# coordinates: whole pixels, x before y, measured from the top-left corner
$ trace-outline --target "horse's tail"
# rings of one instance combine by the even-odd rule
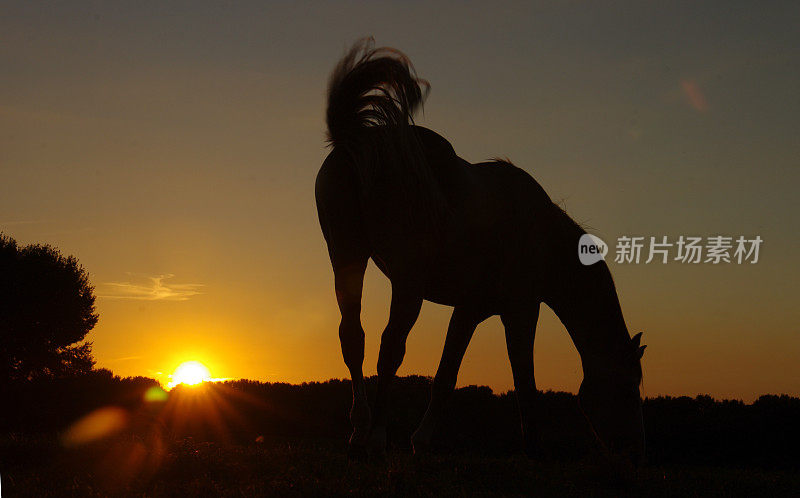
[[[363,133],[364,128],[376,126],[405,126],[413,123],[413,114],[422,106],[430,84],[418,78],[410,61],[403,53],[391,48],[375,48],[373,38],[366,38],[357,42],[340,61],[332,73],[328,85],[328,102],[326,116],[329,143],[335,147],[353,142]]]
[[[345,153],[353,165],[359,181],[359,192],[367,212],[368,222],[376,227],[397,226],[401,231],[437,229],[448,207],[430,166],[419,132],[413,126],[413,115],[422,106],[430,85],[417,76],[409,59],[399,51],[389,48],[374,48],[373,38],[365,38],[356,43],[338,64],[329,79],[327,116],[328,140],[334,149]]]

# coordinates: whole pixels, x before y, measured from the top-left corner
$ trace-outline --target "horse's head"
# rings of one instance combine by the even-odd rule
[[[640,345],[642,333],[638,333],[625,347],[621,357],[622,361],[610,368],[599,373],[588,374],[581,385],[578,396],[580,405],[602,447],[606,450],[609,456],[623,457],[637,467],[642,462],[644,454],[644,432],[641,401],[639,387],[642,377],[641,360],[645,347]]]

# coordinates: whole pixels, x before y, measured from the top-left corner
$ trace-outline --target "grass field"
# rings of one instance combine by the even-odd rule
[[[184,439],[157,443],[133,437],[119,437],[76,450],[63,450],[53,436],[11,436],[2,439],[3,476],[2,487],[3,496],[100,496],[108,494],[162,496],[328,496],[345,495],[368,496],[451,496],[455,495],[564,496],[789,496],[800,494],[800,475],[795,471],[702,467],[645,467],[636,478],[626,480],[611,478],[601,463],[586,461],[534,461],[520,454],[497,456],[458,452],[433,454],[417,457],[403,450],[390,451],[384,461],[348,462],[343,442],[321,441],[269,441],[223,445]]]
[[[635,477],[615,475],[596,453],[596,445],[572,393],[544,392],[541,396],[540,432],[545,459],[532,460],[522,455],[518,413],[513,393],[494,394],[486,387],[469,386],[458,390],[450,401],[430,454],[415,456],[410,452],[409,438],[426,409],[431,379],[413,376],[397,379],[388,434],[389,450],[385,458],[351,463],[346,456],[351,390],[348,381],[335,380],[298,385],[235,381],[162,392],[153,379],[115,377],[104,371],[82,377],[27,383],[0,392],[0,399],[15,401],[6,405],[0,423],[0,475],[3,496],[408,496],[498,495],[524,496],[800,496],[800,399],[787,396],[762,396],[752,404],[714,399],[707,396],[647,399],[643,405],[648,463]],[[374,393],[375,379],[368,379],[368,393]]]

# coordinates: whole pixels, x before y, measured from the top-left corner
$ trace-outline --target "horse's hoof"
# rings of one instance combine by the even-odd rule
[[[423,438],[416,439],[412,437],[411,441],[413,453],[416,456],[430,453],[431,449],[431,445],[429,440],[421,439]]]
[[[540,444],[527,442],[524,446],[524,451],[526,455],[529,459],[537,460],[541,460],[545,458],[545,455]]]
[[[531,460],[541,460],[543,459],[543,455],[541,451],[535,448],[525,448],[524,452],[527,458]]]
[[[377,428],[373,427],[369,436],[367,445],[371,459],[378,461],[384,460],[386,455],[387,445],[386,428]]]
[[[387,452],[385,448],[381,447],[382,448],[371,448],[369,453],[369,457],[371,462],[380,464],[386,462],[387,458]]]
[[[350,445],[347,452],[348,460],[355,462],[366,462],[368,459],[368,452],[366,446],[356,445]]]
[[[387,446],[385,441],[380,442],[372,441],[368,448],[370,461],[377,463],[384,462],[387,458]]]

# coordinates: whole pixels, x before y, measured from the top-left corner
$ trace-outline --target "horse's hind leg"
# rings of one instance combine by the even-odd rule
[[[446,402],[454,390],[461,364],[469,343],[478,324],[485,319],[488,315],[475,312],[466,307],[456,307],[451,317],[447,331],[443,353],[432,385],[430,402],[420,425],[412,437],[412,442],[415,453],[425,449],[429,444],[443,411]]]
[[[326,241],[335,279],[335,292],[341,316],[339,335],[344,362],[349,370],[352,381],[353,401],[350,415],[353,431],[350,440],[350,457],[365,456],[370,423],[370,414],[362,369],[365,337],[360,318],[363,280],[371,250],[364,228],[358,200],[357,182],[342,155],[337,155],[334,150],[328,157],[321,168],[317,178],[316,197],[320,225]]]
[[[337,300],[340,309],[341,317],[339,328],[339,337],[344,361],[350,373],[353,393],[353,401],[350,413],[350,418],[353,429],[349,442],[350,456],[356,458],[366,456],[366,447],[370,424],[370,414],[362,368],[364,358],[365,336],[360,317],[362,288],[367,259],[363,258],[344,265],[338,265],[334,262],[335,284]]]
[[[530,456],[535,456],[539,450],[537,421],[538,401],[538,393],[536,389],[534,373],[533,350],[536,324],[538,320],[539,305],[529,307],[523,307],[501,314],[501,319],[504,325],[507,348],[512,370],[513,378],[519,409],[526,453]]]

